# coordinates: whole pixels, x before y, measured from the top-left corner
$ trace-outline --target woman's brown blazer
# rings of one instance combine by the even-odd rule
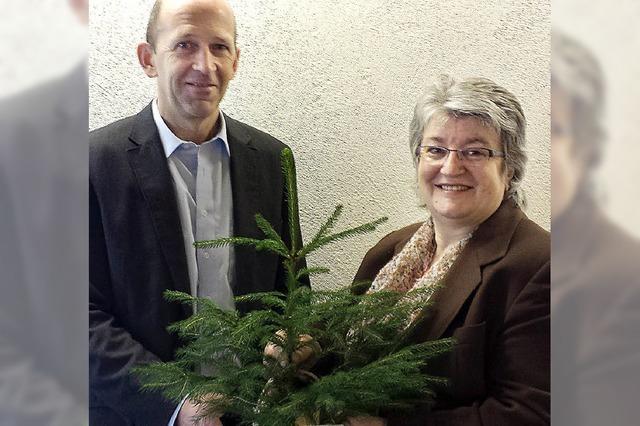
[[[436,373],[450,378],[450,386],[438,396],[436,406],[431,412],[420,408],[409,413],[387,413],[388,425],[483,425],[488,426],[511,425],[518,426],[550,424],[550,234],[534,223],[511,201],[504,201],[495,213],[479,226],[432,298],[433,304],[411,338],[416,342],[452,336],[457,340],[456,349],[436,366]],[[383,266],[402,249],[419,227],[419,222],[388,234],[365,255],[354,281],[372,280]]]

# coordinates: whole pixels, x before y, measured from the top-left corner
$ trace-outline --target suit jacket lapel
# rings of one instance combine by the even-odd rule
[[[432,304],[426,309],[426,313],[422,320],[416,325],[413,336],[417,341],[422,341],[440,338],[454,319],[467,299],[481,283],[482,277],[482,267],[506,255],[509,243],[517,225],[524,215],[511,201],[507,200],[503,202],[496,212],[477,228],[472,238],[451,268],[449,273],[442,282],[442,286],[432,296]]]
[[[261,212],[260,202],[261,198],[258,190],[256,169],[258,169],[259,153],[250,136],[236,121],[225,115],[225,119],[227,127],[227,134],[230,151],[230,166],[233,202],[233,232],[235,236],[255,237],[259,238],[263,236],[254,234],[256,227],[253,212]],[[241,247],[234,247],[235,254],[235,277],[232,281],[232,288],[235,295],[244,294],[242,283],[252,282],[250,275],[254,269],[250,267],[252,256],[247,256]]]
[[[157,128],[153,119],[151,105],[149,105],[138,114],[137,120],[130,134],[131,147],[127,152],[128,158],[150,212],[158,240],[173,280],[175,290],[190,293],[188,269],[174,186]],[[190,308],[182,305],[186,315],[190,315]]]

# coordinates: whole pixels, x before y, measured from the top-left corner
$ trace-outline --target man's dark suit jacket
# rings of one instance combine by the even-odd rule
[[[164,301],[163,292],[168,289],[190,292],[186,257],[173,182],[150,106],[137,114],[90,133],[90,193],[89,197],[90,279],[90,425],[162,425],[167,423],[176,406],[155,393],[141,393],[137,381],[128,373],[133,365],[161,360],[171,360],[178,345],[177,338],[166,331],[167,326],[190,315],[190,308]],[[260,212],[288,242],[287,209],[279,156],[285,145],[265,133],[225,116],[228,136],[233,203],[234,235],[259,238],[263,236],[255,224],[254,215]],[[284,290],[283,269],[277,256],[238,246],[235,250],[235,279],[231,284],[235,295],[261,291]]]
[[[548,425],[550,421],[550,269],[550,234],[527,218],[511,201],[504,201],[497,211],[479,227],[433,296],[433,305],[411,339],[417,342],[452,336],[457,340],[456,349],[429,372],[448,377],[451,381],[448,389],[438,396],[435,411],[420,408],[410,413],[391,413],[387,416],[389,425],[519,425]],[[419,227],[420,222],[389,234],[367,253],[354,280],[372,280],[383,266],[402,249]]]

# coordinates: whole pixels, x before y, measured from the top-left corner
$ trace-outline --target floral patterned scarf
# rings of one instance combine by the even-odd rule
[[[433,222],[430,218],[419,228],[402,250],[389,261],[380,271],[370,287],[369,292],[384,290],[401,292],[405,293],[413,289],[427,289],[432,287],[442,280],[462,251],[473,234],[471,232],[461,240],[447,248],[442,256],[436,262],[432,262],[436,249],[435,235]]]

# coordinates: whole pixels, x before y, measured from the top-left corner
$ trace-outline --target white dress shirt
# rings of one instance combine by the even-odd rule
[[[183,236],[187,260],[191,294],[212,299],[222,308],[231,310],[235,308],[231,286],[234,268],[233,250],[230,246],[212,249],[194,249],[193,242],[233,236],[233,211],[230,169],[230,151],[228,143],[225,120],[223,114],[219,114],[220,125],[218,133],[209,140],[199,145],[193,142],[180,140],[168,127],[160,115],[156,99],[152,104],[153,117],[157,127],[174,184]],[[168,424],[173,426],[186,397],[175,410]]]
[[[220,112],[220,130],[211,139],[199,145],[192,142],[179,139],[168,127],[160,115],[157,106],[157,101],[153,101],[152,107],[154,120],[158,129],[173,180],[176,194],[187,259],[191,293],[200,297],[208,297],[215,301],[224,309],[234,309],[233,296],[231,286],[233,271],[233,250],[231,246],[212,249],[194,249],[193,242],[233,236],[233,213],[230,168],[230,154],[224,117]]]

